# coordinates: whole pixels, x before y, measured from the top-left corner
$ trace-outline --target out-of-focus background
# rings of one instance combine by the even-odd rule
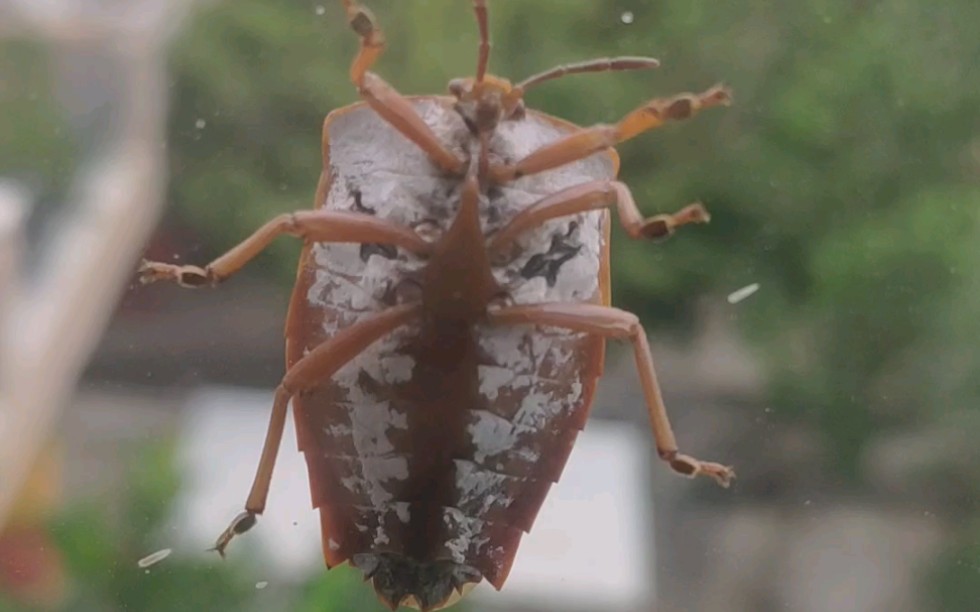
[[[583,124],[614,121],[644,100],[725,82],[735,88],[736,104],[622,145],[622,175],[646,213],[668,212],[701,198],[714,214],[711,225],[685,229],[665,244],[632,243],[616,229],[613,250],[614,302],[641,315],[650,335],[681,448],[737,465],[740,479],[730,491],[672,477],[656,462],[629,350],[615,346],[589,427],[500,595],[483,586],[461,610],[968,611],[980,609],[980,87],[980,2],[926,0],[789,2],[490,0],[493,72],[516,79],[562,62],[612,55],[655,55],[664,65],[655,72],[566,77],[529,94],[529,105]],[[266,518],[220,562],[203,551],[241,506],[257,460],[273,388],[282,373],[282,324],[299,245],[284,239],[226,286],[197,292],[131,283],[140,257],[204,264],[278,212],[310,207],[320,167],[320,125],[327,111],[357,99],[346,72],[357,45],[336,0],[0,0],[0,610],[378,610],[368,586],[345,569],[324,573],[301,460],[288,431]],[[478,36],[467,0],[371,0],[390,47],[376,69],[404,93],[442,92],[449,78],[473,73]],[[171,556],[145,569],[138,560],[168,548]],[[757,292],[738,302],[730,294],[757,283]]]

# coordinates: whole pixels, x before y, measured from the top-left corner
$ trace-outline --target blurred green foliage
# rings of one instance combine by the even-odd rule
[[[657,72],[576,76],[550,83],[529,95],[528,105],[584,124],[614,121],[649,97],[703,89],[721,80],[734,87],[736,104],[621,145],[622,174],[643,210],[653,215],[701,198],[713,213],[712,225],[689,229],[662,247],[632,242],[617,230],[613,247],[614,302],[641,315],[656,335],[690,328],[699,301],[721,303],[727,292],[756,281],[763,289],[734,315],[771,373],[771,405],[777,418],[809,423],[823,435],[827,471],[854,487],[871,485],[862,473],[862,454],[877,434],[916,427],[977,407],[980,398],[978,241],[980,214],[980,3],[966,0],[936,4],[922,0],[723,3],[682,0],[586,2],[491,2],[492,72],[517,79],[558,63],[619,54],[657,55],[664,64]],[[208,229],[216,253],[277,212],[310,205],[320,167],[319,130],[325,112],[358,99],[346,73],[357,44],[336,2],[297,3],[284,7],[259,0],[214,5],[188,30],[174,57],[178,77],[172,127],[173,198],[185,218]],[[449,78],[473,73],[477,38],[468,1],[371,2],[388,36],[388,51],[376,69],[404,93],[442,92]],[[291,282],[296,246],[283,243],[270,259],[283,283]],[[968,501],[961,512],[977,514],[980,484],[957,497]]]
[[[262,551],[252,547],[256,555],[248,556],[248,542],[242,542],[238,553],[221,560],[215,555],[201,555],[206,543],[192,553],[177,549],[168,557],[145,569],[139,567],[137,561],[152,552],[173,546],[173,505],[180,488],[180,475],[176,470],[172,443],[161,443],[132,454],[140,458],[128,470],[123,497],[118,504],[92,499],[73,506],[56,515],[50,522],[54,540],[64,560],[69,578],[68,597],[58,609],[67,612],[120,612],[130,610],[145,612],[165,612],[201,610],[235,610],[246,612],[285,610],[296,612],[381,612],[387,610],[377,600],[370,586],[364,584],[361,573],[346,566],[316,573],[313,579],[302,577],[286,583],[261,579]],[[10,601],[0,591],[0,612],[30,612]]]
[[[67,140],[67,131],[57,98],[51,87],[47,63],[48,57],[41,45],[31,41],[0,41],[0,177],[17,179],[46,196],[65,189],[74,169],[76,146]]]
[[[664,62],[657,72],[568,77],[542,87],[528,97],[531,106],[584,124],[613,121],[646,99],[726,82],[734,87],[737,105],[623,144],[623,174],[643,209],[652,214],[703,198],[715,217],[710,227],[689,229],[663,247],[633,242],[618,232],[613,249],[615,302],[642,315],[654,328],[684,329],[704,296],[718,302],[725,293],[755,281],[763,290],[737,315],[773,371],[774,409],[787,418],[811,420],[824,433],[830,463],[847,479],[859,479],[859,456],[870,436],[884,428],[910,426],[938,406],[923,380],[900,396],[881,392],[899,369],[910,378],[931,362],[918,359],[923,343],[940,335],[956,341],[955,318],[976,327],[963,305],[978,301],[960,293],[975,280],[980,158],[980,36],[980,4],[967,0],[936,5],[921,0],[863,4],[828,0],[819,3],[595,2],[491,2],[492,71],[515,79],[562,62],[619,54],[652,54]],[[320,168],[319,128],[327,111],[358,99],[346,73],[357,46],[337,2],[275,4],[248,0],[216,4],[202,13],[175,49],[171,195],[182,216],[206,231],[214,254],[231,244],[277,212],[310,206]],[[388,35],[388,50],[376,68],[404,93],[442,92],[450,77],[470,74],[474,68],[476,35],[468,2],[413,1],[371,3]],[[296,245],[283,240],[269,260],[284,283],[294,274]],[[980,379],[975,350],[959,366],[964,381]],[[976,393],[958,396],[964,408],[975,406]]]
[[[974,610],[980,600],[980,581],[977,577],[980,571],[980,525],[975,524],[961,534],[963,538],[949,550],[943,554],[933,569],[931,579],[934,600],[939,610],[956,612]]]
[[[172,450],[168,444],[148,448],[129,471],[124,497],[117,512],[100,500],[92,500],[70,510],[53,521],[53,531],[64,556],[72,581],[69,598],[62,609],[81,612],[119,610],[169,611],[187,609],[248,609],[255,583],[248,583],[240,566],[223,567],[213,562],[175,557],[166,559],[146,569],[138,568],[137,561],[152,552],[167,547],[166,528],[174,500],[179,490],[179,478],[172,464]]]
[[[722,3],[697,0],[571,2],[567,0],[491,1],[492,72],[517,79],[557,63],[618,54],[650,54],[663,60],[658,72],[568,77],[532,92],[528,105],[581,123],[612,122],[649,97],[702,89],[722,80],[734,88],[736,105],[621,145],[622,174],[643,210],[653,215],[701,198],[713,213],[712,225],[687,229],[664,246],[633,243],[617,231],[613,250],[615,303],[639,313],[656,335],[690,328],[698,302],[723,303],[724,294],[755,281],[762,289],[733,315],[771,372],[771,406],[779,417],[812,424],[825,441],[827,468],[851,486],[866,486],[861,457],[876,434],[925,426],[977,408],[980,397],[980,272],[980,112],[980,4],[974,0],[863,2],[846,1]],[[326,112],[358,99],[346,74],[357,45],[336,0],[282,3],[264,0],[208,3],[184,32],[173,53],[173,109],[170,126],[171,198],[175,217],[199,229],[206,242],[199,257],[217,254],[278,212],[310,207],[320,167],[320,127]],[[451,77],[473,73],[477,40],[469,2],[371,0],[390,44],[376,69],[404,93],[440,92]],[[0,93],[0,107],[12,128],[0,140],[0,173],[20,175],[42,169],[48,179],[63,180],[70,149],[57,137],[54,108],[35,72],[18,68]],[[934,581],[944,610],[974,609],[955,602],[975,601],[975,546],[956,553]],[[252,268],[288,284],[295,270],[296,243],[281,241]],[[980,483],[952,475],[950,481],[963,488],[958,514],[979,515]],[[4,67],[26,65],[29,47],[5,45]],[[208,572],[206,580],[218,595],[235,591]],[[77,554],[109,554],[79,540]],[[118,597],[150,597],[143,590]]]

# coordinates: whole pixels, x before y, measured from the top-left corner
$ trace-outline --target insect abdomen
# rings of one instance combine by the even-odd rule
[[[601,365],[603,341],[566,331],[525,327],[495,328],[468,324],[462,329],[411,328],[375,343],[320,386],[293,399],[300,447],[308,460],[313,506],[320,508],[325,559],[330,567],[349,560],[362,569],[386,600],[395,604],[409,594],[425,609],[445,599],[446,591],[485,578],[499,589],[504,583],[522,534],[530,529],[551,484],[558,480],[576,436],[584,424]],[[329,126],[332,144],[328,148],[324,207],[334,210],[359,210],[408,225],[431,221],[445,232],[459,205],[459,183],[437,174],[418,157],[411,144],[362,106],[341,111]],[[390,306],[400,290],[417,278],[426,263],[405,253],[366,250],[356,245],[332,244],[307,247],[290,311],[288,360],[292,363],[337,331]],[[495,277],[517,303],[595,301],[601,297],[599,261],[606,217],[601,212],[553,221],[519,240],[516,254],[492,268]],[[614,174],[614,165],[602,154],[559,170],[520,180],[481,199],[481,222],[487,234],[494,231],[520,210],[551,191]],[[494,141],[494,155],[509,159],[557,137],[568,130],[530,113],[529,119],[501,130]],[[448,106],[434,100],[416,100],[416,109],[447,143],[465,142],[466,129]],[[386,167],[403,160],[413,168]]]

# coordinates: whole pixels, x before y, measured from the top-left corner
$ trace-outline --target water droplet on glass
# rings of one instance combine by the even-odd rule
[[[147,568],[167,558],[172,553],[172,549],[166,548],[155,552],[140,559],[137,563],[140,568]]]
[[[206,127],[206,120],[202,118],[198,118],[195,123],[195,127],[198,129],[202,129]]]
[[[759,289],[760,285],[757,283],[753,283],[735,291],[728,295],[727,300],[730,304],[735,304],[747,298],[755,293]]]
[[[633,23],[634,19],[634,14],[630,11],[625,11],[621,14],[620,19],[623,24],[629,24]]]

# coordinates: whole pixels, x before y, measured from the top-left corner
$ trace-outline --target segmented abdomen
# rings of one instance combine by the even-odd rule
[[[330,566],[351,559],[369,574],[391,555],[451,569],[433,572],[433,580],[478,581],[481,575],[499,589],[506,577],[522,534],[529,530],[551,484],[558,479],[579,430],[583,427],[601,366],[603,341],[560,329],[495,328],[431,321],[399,331],[375,344],[317,388],[293,399],[300,447],[308,462],[313,503],[321,512],[325,557]],[[438,176],[415,148],[361,105],[338,113],[329,123],[329,191],[322,205],[332,210],[356,210],[412,226],[422,223],[444,229],[451,223],[458,201],[459,181]],[[293,363],[336,331],[392,305],[400,294],[411,293],[412,277],[425,263],[407,253],[369,245],[330,244],[305,249],[287,328],[287,362]],[[493,271],[517,303],[599,300],[600,257],[607,215],[591,213],[556,220],[520,240],[517,257]],[[494,191],[481,203],[483,225],[489,234],[536,199],[559,189],[615,173],[608,156],[601,155]],[[567,129],[531,114],[526,121],[502,126],[492,145],[496,156],[518,157],[555,138]],[[469,133],[447,105],[431,99],[414,102],[421,115],[448,144],[459,148]]]

